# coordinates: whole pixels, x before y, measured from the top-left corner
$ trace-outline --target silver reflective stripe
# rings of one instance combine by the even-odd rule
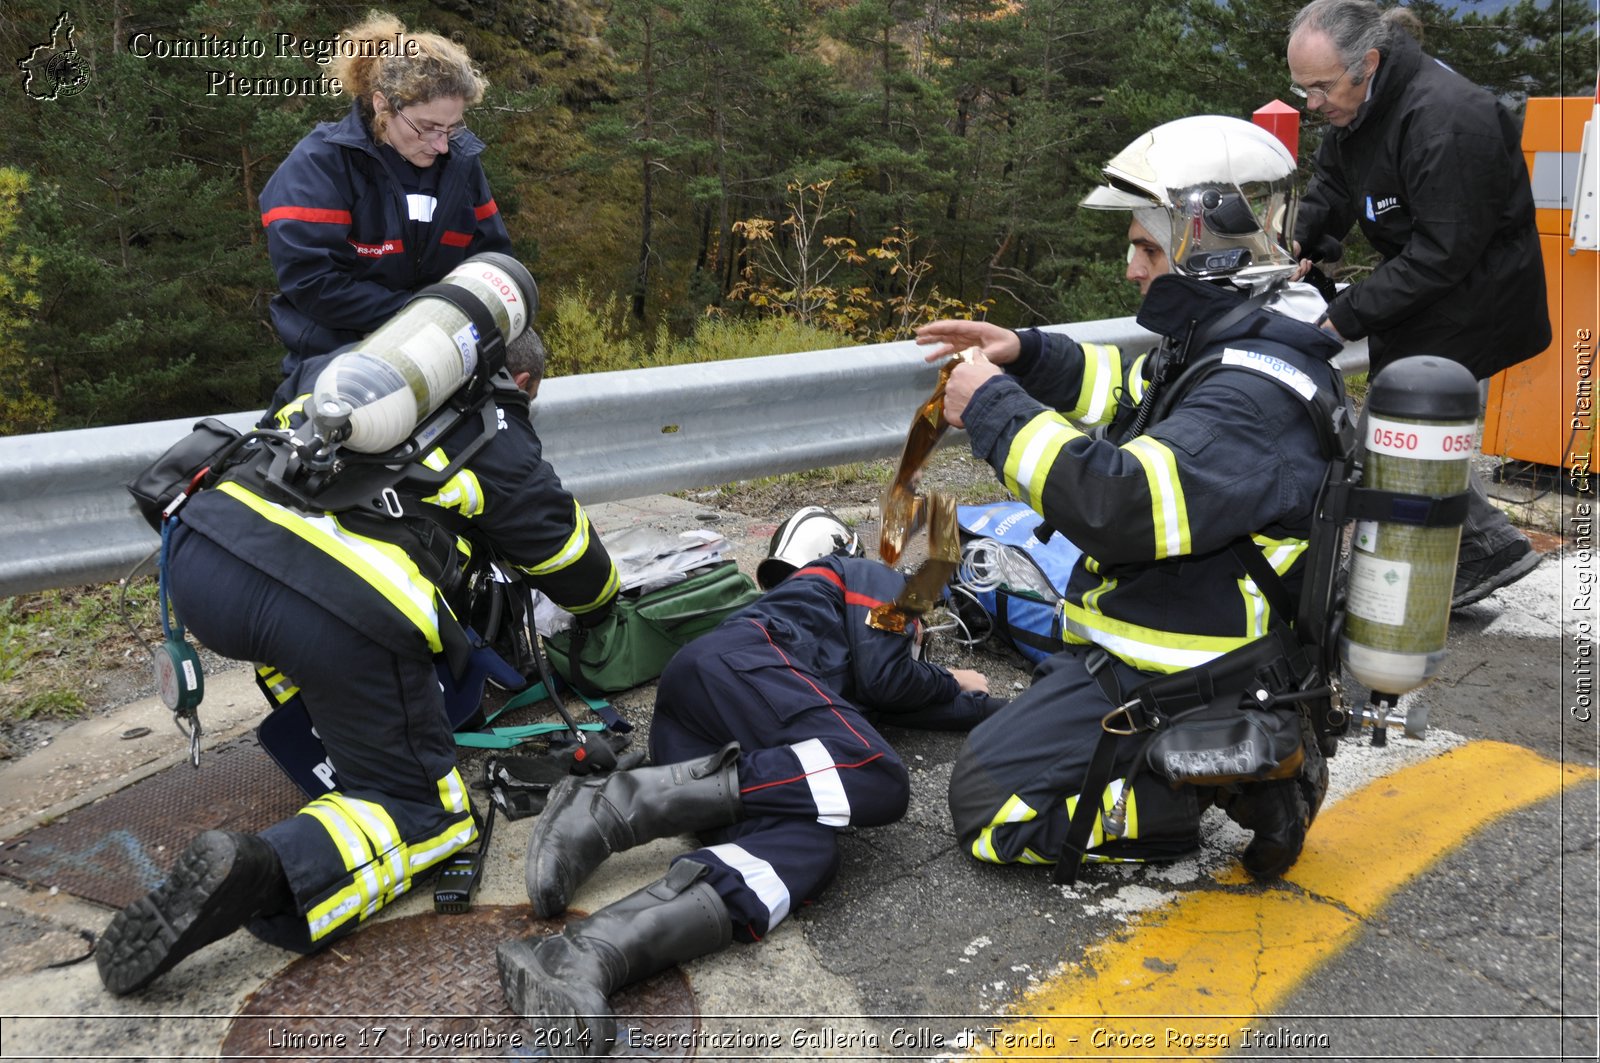
[[[817,811],[817,822],[825,826],[836,827],[848,826],[851,821],[851,806],[833,757],[820,740],[810,739],[790,747],[800,764]]]
[[[790,893],[775,869],[767,861],[755,856],[737,844],[725,843],[708,847],[706,851],[714,855],[740,876],[746,885],[768,911],[767,930],[774,928],[787,916],[791,905]]]

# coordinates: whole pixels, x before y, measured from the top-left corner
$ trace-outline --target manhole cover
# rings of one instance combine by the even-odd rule
[[[380,922],[341,940],[322,952],[296,961],[251,996],[230,1027],[220,1054],[225,1058],[293,1058],[297,1060],[424,1057],[461,1059],[538,1057],[544,1055],[535,1026],[506,1007],[500,988],[494,952],[499,942],[533,933],[559,933],[563,921],[533,919],[526,906],[483,906],[460,916],[424,914]],[[614,1056],[666,1060],[690,1059],[699,1015],[686,978],[676,968],[624,990],[612,997],[620,1028]],[[684,1045],[668,1052],[636,1045]]]

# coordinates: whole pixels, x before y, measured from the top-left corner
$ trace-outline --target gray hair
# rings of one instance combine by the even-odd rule
[[[505,356],[507,369],[514,375],[527,372],[533,382],[542,379],[545,369],[547,357],[547,350],[539,334],[530,326],[506,346]]]
[[[1417,35],[1410,30],[1412,25],[1420,25],[1415,16],[1404,8],[1381,9],[1371,0],[1313,0],[1299,11],[1291,22],[1289,36],[1291,40],[1302,31],[1316,31],[1326,34],[1338,53],[1346,70],[1357,71],[1368,50],[1388,51],[1398,31]]]

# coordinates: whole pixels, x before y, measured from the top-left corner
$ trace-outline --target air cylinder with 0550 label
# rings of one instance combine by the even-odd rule
[[[1341,654],[1352,675],[1372,690],[1374,703],[1390,703],[1434,678],[1443,659],[1471,460],[1476,451],[1479,408],[1478,387],[1471,373],[1458,363],[1432,355],[1400,359],[1384,369],[1374,381],[1366,405],[1365,453],[1361,478],[1363,504],[1357,514],[1347,592],[1347,611],[1340,643]]]

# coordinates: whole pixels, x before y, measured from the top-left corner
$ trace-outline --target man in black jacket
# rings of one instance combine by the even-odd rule
[[[1369,337],[1373,375],[1399,356],[1434,354],[1461,362],[1481,381],[1544,350],[1551,341],[1543,270],[1531,192],[1516,120],[1489,94],[1423,52],[1392,10],[1387,15],[1369,0],[1312,0],[1292,22],[1287,56],[1295,91],[1333,126],[1324,137],[1294,231],[1298,250],[1312,253],[1328,239],[1341,240],[1356,223],[1385,260],[1369,277],[1345,289],[1329,306],[1322,327],[1346,340]],[[1528,542],[1488,500],[1476,473],[1451,605],[1467,605],[1529,573],[1540,559]]]

